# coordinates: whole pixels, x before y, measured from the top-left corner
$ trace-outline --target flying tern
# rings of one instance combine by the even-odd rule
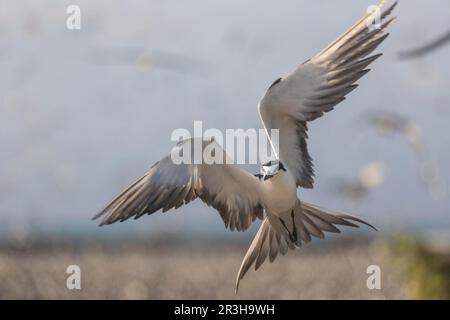
[[[308,123],[320,117],[345,99],[347,95],[357,87],[356,81],[368,73],[367,67],[382,55],[372,53],[389,35],[385,31],[395,18],[390,16],[397,2],[390,4],[381,1],[374,10],[366,14],[350,28],[325,48],[285,76],[276,80],[261,99],[258,106],[262,122],[267,134],[272,129],[279,129],[279,144],[277,158],[261,166],[261,174],[253,175],[233,163],[191,164],[187,163],[175,164],[169,155],[157,162],[140,178],[122,192],[96,215],[94,219],[104,215],[101,225],[127,220],[131,217],[138,218],[146,214],[177,208],[198,198],[218,211],[226,227],[232,230],[245,231],[256,219],[261,219],[262,223],[243,260],[236,277],[236,293],[240,281],[253,264],[256,271],[268,257],[270,262],[274,261],[278,254],[285,255],[288,251],[311,241],[311,236],[324,239],[324,232],[340,233],[336,225],[358,227],[358,222],[376,229],[367,222],[350,215],[301,201],[297,194],[297,187],[313,188],[314,176],[313,164],[307,148],[307,137]],[[211,146],[226,157],[225,152],[216,141],[202,141],[202,147]],[[182,148],[194,141],[190,139],[179,142],[175,148]],[[372,28],[371,22],[380,19],[378,27]]]

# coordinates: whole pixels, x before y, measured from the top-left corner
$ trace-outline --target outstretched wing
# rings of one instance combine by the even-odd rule
[[[149,171],[121,193],[96,215],[94,219],[106,214],[100,225],[126,220],[131,217],[138,218],[145,214],[151,214],[162,209],[163,212],[173,208],[177,208],[192,201],[198,197],[208,205],[218,210],[227,228],[240,231],[246,230],[256,218],[263,219],[263,209],[260,203],[259,180],[251,174],[226,160],[226,153],[216,141],[204,141],[199,144],[203,151],[208,147],[215,159],[223,159],[211,164],[194,164],[195,149],[197,145],[192,138],[177,144],[172,153],[153,165]],[[171,155],[176,154],[181,155],[191,149],[189,160],[179,164],[175,164]],[[221,158],[214,156],[221,154]]]
[[[380,27],[373,30],[369,29],[370,22],[379,14],[375,11],[366,15],[347,31],[315,56],[298,67],[285,77],[276,81],[268,90],[259,105],[259,112],[265,128],[269,133],[271,129],[279,129],[279,144],[273,146],[278,150],[280,159],[296,177],[297,185],[306,188],[312,188],[314,173],[312,161],[307,148],[307,122],[322,116],[326,112],[333,110],[334,106],[346,99],[344,97],[358,86],[354,83],[368,72],[367,66],[381,56],[381,54],[370,55],[389,34],[383,32],[394,19],[388,17],[398,2],[386,6],[385,1],[381,1],[377,6],[381,20]]]

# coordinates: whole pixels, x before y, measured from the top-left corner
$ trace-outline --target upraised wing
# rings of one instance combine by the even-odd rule
[[[256,218],[263,219],[263,209],[260,203],[259,180],[255,177],[235,164],[227,164],[225,151],[214,141],[209,142],[203,141],[203,148],[208,147],[223,155],[223,164],[218,163],[208,164],[191,164],[185,163],[175,164],[170,154],[154,164],[149,171],[121,193],[96,215],[94,219],[104,215],[101,225],[110,224],[118,221],[122,222],[132,217],[136,219],[145,214],[151,214],[160,210],[164,212],[170,209],[179,207],[190,202],[198,197],[208,205],[218,210],[227,228],[240,231],[246,230]],[[189,139],[178,143],[173,152],[183,152],[184,148],[195,148],[194,139]],[[194,150],[190,154],[194,157]]]
[[[328,46],[309,60],[299,66],[292,72],[285,77],[276,81],[268,90],[259,105],[259,111],[265,129],[270,132],[271,129],[279,129],[279,145],[274,146],[279,152],[279,158],[296,177],[297,185],[306,188],[312,188],[314,181],[314,173],[312,161],[307,149],[307,122],[312,121],[320,117],[326,112],[333,110],[334,106],[343,101],[347,95],[357,87],[356,81],[368,72],[367,66],[381,56],[381,54],[370,55],[389,34],[384,32],[385,30],[395,18],[387,18],[398,2],[387,6],[384,0],[377,5],[379,12],[373,11],[365,16]],[[368,27],[379,14],[380,21],[380,27],[372,30]]]

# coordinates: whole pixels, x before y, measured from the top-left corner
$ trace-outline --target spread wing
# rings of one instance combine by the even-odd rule
[[[260,202],[259,180],[251,174],[228,161],[225,151],[214,141],[200,141],[199,145],[204,151],[207,146],[212,155],[221,155],[222,161],[210,164],[194,164],[194,151],[197,146],[193,138],[181,142],[173,149],[171,154],[158,161],[148,172],[121,193],[96,215],[94,219],[104,215],[101,225],[124,221],[132,217],[136,219],[145,214],[151,214],[162,209],[163,212],[173,208],[177,208],[192,201],[198,197],[208,205],[218,210],[227,228],[240,231],[246,230],[256,218],[263,219],[263,209]],[[173,154],[183,155],[186,150],[191,150],[189,161],[178,164],[171,159]]]
[[[394,19],[388,17],[398,2],[386,6],[385,1],[381,1],[377,6],[381,20],[380,27],[373,30],[368,28],[369,22],[374,20],[377,15],[375,11],[366,15],[328,46],[309,60],[299,66],[292,72],[285,77],[276,81],[268,90],[259,105],[259,112],[265,128],[269,133],[271,129],[279,129],[279,145],[274,141],[274,146],[280,159],[296,177],[297,185],[306,188],[312,188],[314,173],[312,161],[307,148],[307,122],[312,121],[322,116],[326,112],[333,110],[334,106],[343,101],[349,93],[357,87],[356,81],[368,72],[367,66],[381,56],[381,54],[370,55],[388,35],[385,30]]]

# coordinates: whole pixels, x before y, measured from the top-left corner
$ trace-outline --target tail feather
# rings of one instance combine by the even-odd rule
[[[235,292],[237,295],[240,281],[249,269],[254,264],[257,271],[268,257],[270,262],[274,261],[280,252],[284,256],[289,249],[293,249],[311,241],[311,235],[320,238],[324,238],[324,232],[338,233],[342,232],[335,225],[355,227],[360,227],[355,222],[361,223],[366,225],[377,231],[375,227],[364,221],[348,214],[333,210],[324,208],[311,204],[298,201],[294,209],[278,216],[269,213],[264,219],[258,231],[245,255],[237,274]]]
[[[347,220],[358,222],[367,226],[371,228],[376,231],[378,231],[374,226],[363,220],[346,213],[330,209],[328,209],[315,205],[309,203],[303,202],[302,205],[303,210],[308,214],[313,215],[320,217],[327,222],[333,224],[342,225],[346,226],[359,227],[359,226],[355,224],[348,221]]]
[[[244,258],[239,269],[237,278],[236,283],[235,293],[237,294],[239,285],[239,282],[251,266],[259,256],[260,251],[262,246],[266,239],[269,230],[272,230],[266,217],[263,221]],[[273,234],[268,237],[273,241],[274,237]],[[258,264],[255,265],[255,271],[258,267]],[[265,248],[264,251],[268,251]],[[273,253],[271,250],[271,256]],[[266,246],[263,247],[266,248]]]

